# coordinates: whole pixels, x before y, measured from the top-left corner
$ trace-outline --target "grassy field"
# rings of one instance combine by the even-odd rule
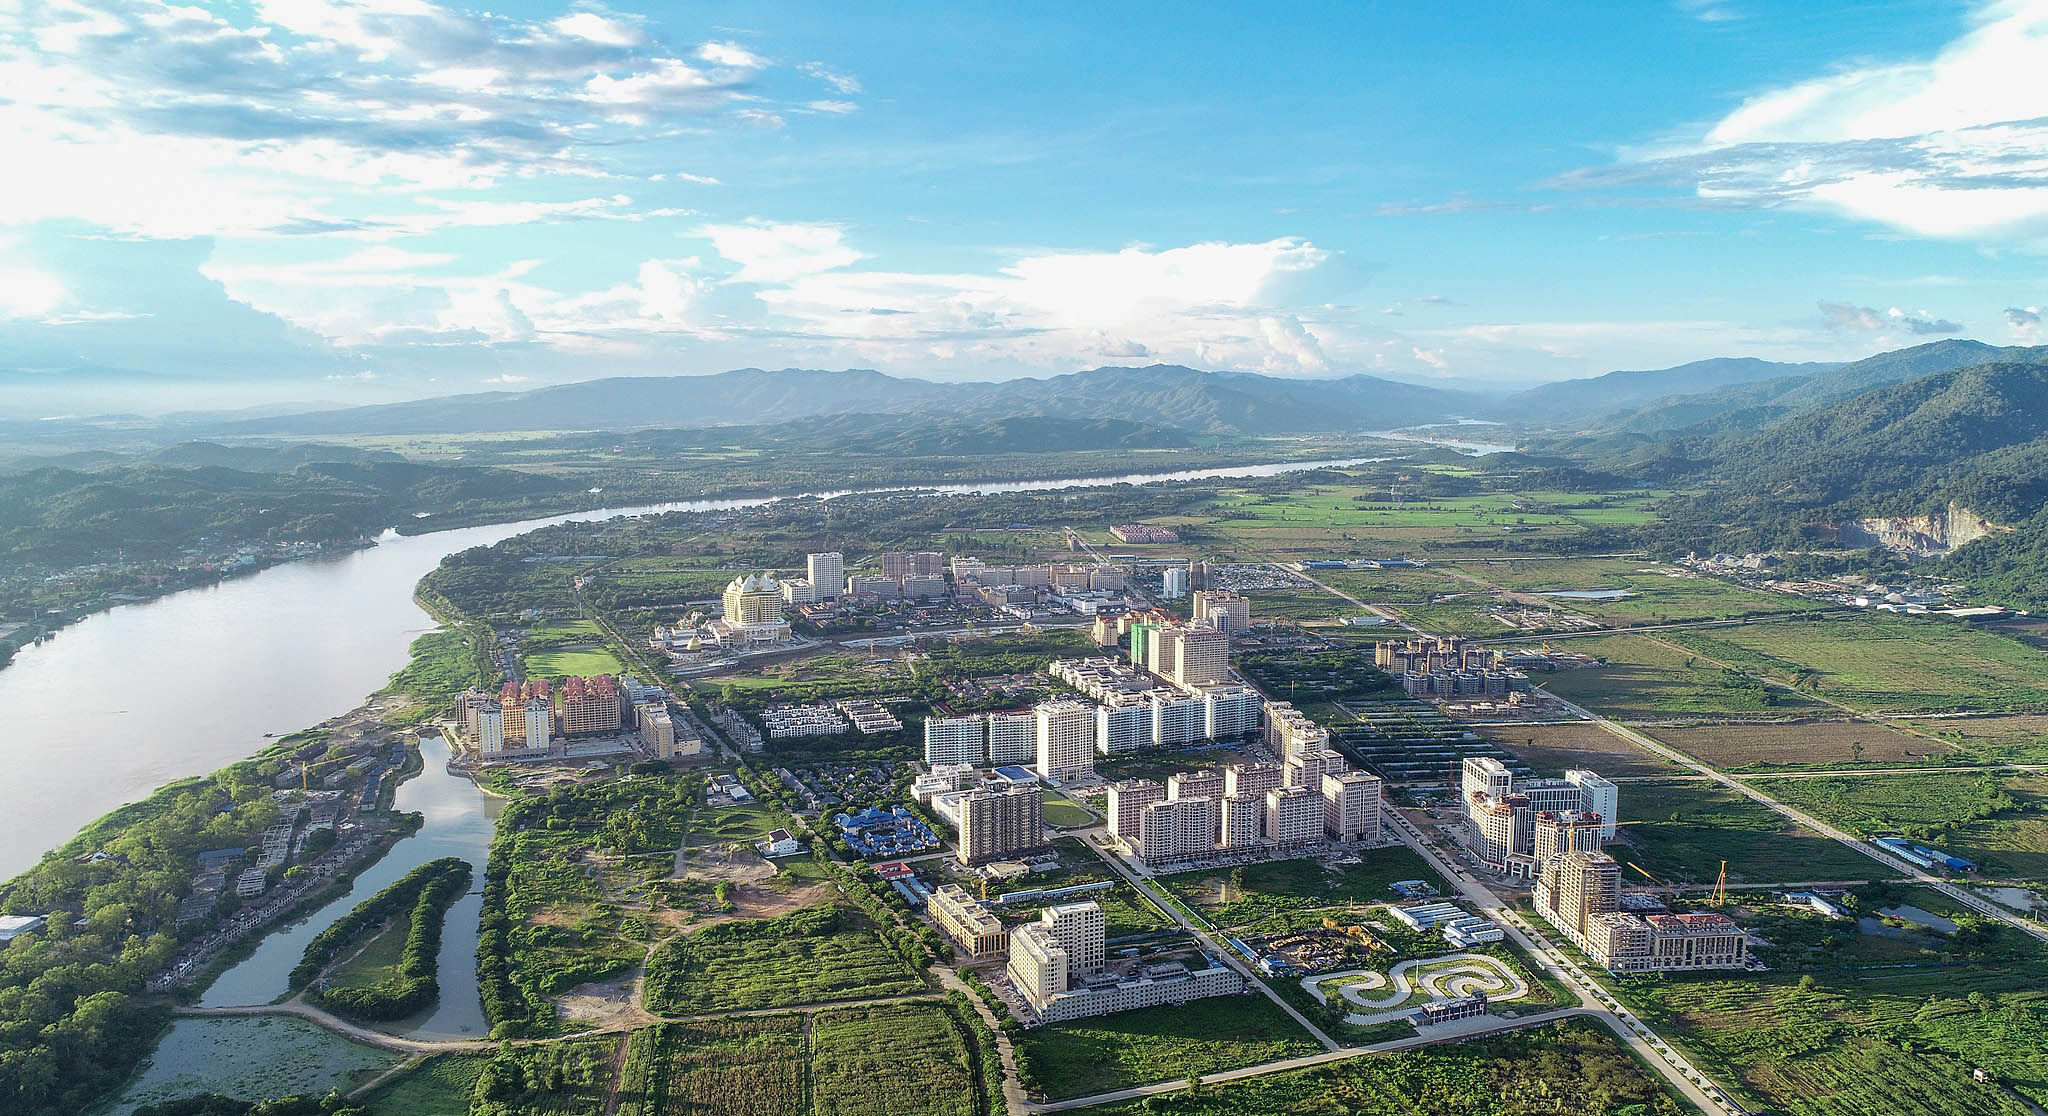
[[[1785,724],[1655,727],[1647,730],[1647,734],[1713,766],[1733,771],[1759,771],[1777,768],[1831,768],[1864,765],[1889,766],[1967,762],[1950,746],[1869,722],[1809,721]]]
[[[1986,875],[2039,877],[2048,874],[2048,777],[1932,773],[1828,778],[1775,779],[1760,783],[1760,788],[1782,801],[1864,837],[1903,834],[1979,864]]]
[[[1621,832],[1632,844],[1608,849],[1623,864],[1626,882],[1646,882],[1627,866],[1635,864],[1663,883],[1713,883],[1725,858],[1730,883],[1760,883],[1874,879],[1891,875],[1878,862],[1796,826],[1764,806],[1714,783],[1673,781],[1625,784],[1620,795]]]
[[[624,668],[613,654],[600,644],[572,645],[527,652],[522,658],[529,676],[540,678],[585,677],[603,674],[615,675],[624,672]]]
[[[1976,962],[1966,967],[1877,968],[1859,972],[1750,975],[1726,978],[1625,979],[1617,982],[1624,999],[1713,1076],[1749,1094],[1752,1105],[1801,1116],[1862,1116],[1878,1112],[1900,1116],[2025,1116],[2027,1110],[1997,1087],[1974,1084],[1970,1070],[1986,1066],[1999,1081],[2040,1102],[2048,1101],[2048,970],[2035,949],[2027,959]]]
[[[1604,714],[1625,719],[1663,718],[1678,715],[1742,715],[1804,713],[1823,707],[1809,698],[1766,688],[1737,672],[1728,671],[1691,652],[1670,646],[1647,635],[1623,635],[1570,641],[1570,649],[1604,659],[1602,666],[1537,675],[1534,680],[1552,692]]]
[[[1947,718],[1906,723],[1913,727],[1938,736],[1955,748],[1950,758],[1957,762],[2010,763],[2024,762],[2033,763],[2048,762],[2048,716],[2013,715],[1969,718]]]
[[[444,1054],[429,1058],[416,1068],[364,1097],[363,1105],[369,1116],[468,1116],[476,1082],[490,1058],[484,1055]]]
[[[618,1116],[804,1116],[808,1112],[805,1019],[795,1015],[709,1020],[693,1024],[662,1024],[634,1032],[620,1088]]]
[[[1422,879],[1443,888],[1445,882],[1413,850],[1399,845],[1362,852],[1363,863],[1329,868],[1312,857],[1160,876],[1157,882],[1171,889],[1182,901],[1203,911],[1219,926],[1237,926],[1270,914],[1387,901],[1394,898],[1387,885],[1399,880]]]
[[[1860,615],[1851,617],[1669,633],[1672,641],[1745,672],[1779,680],[1862,711],[1905,713],[1969,710],[2008,712],[2048,709],[2048,654],[2006,636],[1954,622]]]
[[[1583,1116],[1681,1116],[1689,1110],[1662,1091],[1661,1082],[1637,1063],[1607,1032],[1592,1023],[1568,1022],[1536,1030],[1451,1045],[1435,1046],[1202,1088],[1198,1095],[1173,1094],[1153,1100],[1083,1110],[1095,1116],[1132,1116],[1155,1113],[1190,1116],[1333,1116],[1340,1113],[1398,1113],[1404,1116],[1535,1116],[1560,1112]]]
[[[799,911],[776,919],[734,921],[707,927],[657,949],[647,968],[646,999],[650,1010],[670,1014],[752,1009],[893,995],[925,990],[925,982],[877,936],[862,916],[851,907],[833,906]]]
[[[1573,768],[1589,769],[1608,777],[1667,774],[1680,771],[1680,767],[1593,724],[1568,723],[1564,724],[1479,726],[1480,733],[1520,757],[1541,775],[1554,776]]]
[[[1029,1070],[1029,1080],[1050,1100],[1082,1096],[1319,1051],[1321,1047],[1279,1009],[1260,995],[1207,998],[1181,1006],[1164,1006],[1039,1027],[1022,1033],[1017,1047]]]
[[[980,1088],[982,1070],[964,1022],[944,1003],[907,1003],[869,1006],[819,1013],[809,1034],[811,1112],[817,1116],[980,1116],[986,1103]]]
[[[409,929],[409,921],[402,917],[393,920],[391,924],[365,944],[361,950],[329,971],[326,979],[337,987],[368,987],[398,976],[398,970]]]

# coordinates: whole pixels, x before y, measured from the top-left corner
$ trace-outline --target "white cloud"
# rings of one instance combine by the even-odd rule
[[[944,360],[1006,361],[1059,369],[1098,359],[1142,355],[1156,360],[1297,374],[1327,371],[1332,366],[1317,328],[1273,304],[1278,287],[1324,263],[1328,254],[1307,241],[1285,238],[1262,243],[1204,243],[1179,248],[1043,254],[1019,259],[992,275],[816,269],[757,292],[777,321],[788,321],[798,332],[833,342],[836,351],[851,358],[900,362]]]
[[[1823,321],[1832,330],[1871,333],[1893,333],[1914,336],[1955,335],[1964,331],[1960,323],[1936,317],[1924,311],[1909,313],[1896,306],[1882,312],[1874,308],[1822,300],[1817,304]]]
[[[845,243],[842,228],[832,224],[752,222],[743,224],[712,225],[699,230],[699,235],[709,238],[719,255],[741,266],[733,278],[734,282],[761,283],[782,283],[811,274],[851,265],[864,257]]]
[[[34,268],[16,264],[0,264],[0,318],[39,319],[51,314],[66,301],[67,294],[64,285],[56,277]]]
[[[2018,340],[2029,343],[2039,343],[2044,337],[2044,321],[2042,309],[2033,305],[2028,307],[2009,307],[2004,310],[2004,318],[2013,337]]]
[[[2000,0],[1977,9],[1966,32],[1927,58],[1854,66],[1752,96],[1697,137],[1642,152],[1621,167],[1569,176],[1566,181],[1612,185],[1680,178],[1694,182],[1700,197],[1720,204],[1793,205],[1833,212],[1919,236],[1968,239],[2048,235],[2048,53],[2048,0]]]
[[[798,68],[803,72],[823,82],[835,92],[842,95],[859,94],[862,90],[862,84],[856,77],[836,70],[816,61],[801,63]]]

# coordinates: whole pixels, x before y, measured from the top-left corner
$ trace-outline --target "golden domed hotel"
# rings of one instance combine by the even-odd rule
[[[791,627],[784,618],[781,586],[772,574],[760,573],[734,578],[723,591],[723,616],[708,623],[705,629],[715,643],[723,647],[740,649],[785,642],[791,638]]]

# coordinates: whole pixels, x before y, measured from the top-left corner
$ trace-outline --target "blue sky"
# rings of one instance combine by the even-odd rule
[[[866,367],[937,379],[994,378],[1158,361],[1309,377],[1368,372],[1419,381],[1518,384],[1725,355],[1838,360],[1944,336],[2039,341],[2048,188],[2048,3],[1761,4],[1745,0],[1583,5],[662,5],[281,0],[178,6],[150,0],[24,0],[0,7],[0,126],[15,169],[0,181],[0,405],[142,406],[380,399],[630,374],[708,372],[743,366]],[[140,393],[124,371],[157,377],[166,390]]]

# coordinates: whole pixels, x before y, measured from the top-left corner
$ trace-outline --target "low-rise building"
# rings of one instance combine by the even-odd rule
[[[978,960],[1002,955],[1005,950],[1008,938],[1001,920],[982,903],[956,884],[943,884],[931,894],[927,908],[940,930],[969,956]]]

